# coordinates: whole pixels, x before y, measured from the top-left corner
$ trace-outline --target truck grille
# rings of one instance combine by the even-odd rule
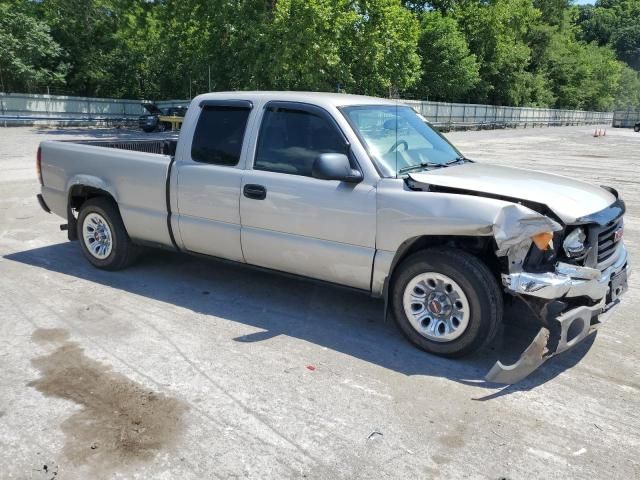
[[[597,263],[599,264],[610,258],[615,252],[621,238],[616,238],[616,234],[623,226],[623,218],[619,217],[606,225],[598,232],[597,241],[598,248],[597,253]]]

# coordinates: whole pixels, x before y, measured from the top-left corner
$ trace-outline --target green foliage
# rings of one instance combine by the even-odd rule
[[[480,81],[474,92],[474,101],[518,106],[530,104],[531,88],[535,81],[528,69],[531,58],[531,49],[525,41],[532,25],[538,21],[541,12],[534,8],[530,0],[494,0],[488,3],[471,0],[461,1],[455,10],[455,14],[462,29],[465,34],[471,50],[477,57],[480,63]]]
[[[413,93],[418,98],[427,98],[437,100],[462,101],[468,99],[468,93],[480,82],[479,67],[474,54],[470,53],[466,40],[454,18],[443,16],[439,11],[433,11],[423,14],[419,44],[419,52],[422,59],[422,74],[420,80]]]
[[[621,69],[619,82],[613,107],[616,109],[628,110],[640,108],[640,74],[635,70],[623,64]]]
[[[571,4],[571,0],[533,0],[533,4],[541,13],[541,19],[545,24],[552,25],[565,25],[566,14]]]
[[[356,12],[356,16],[345,38],[342,60],[350,66],[351,78],[343,83],[348,91],[375,95],[387,95],[394,96],[410,87],[416,82],[419,75],[420,59],[416,51],[419,34],[419,24],[417,19],[401,5],[399,0],[361,0],[351,2],[352,7]]]
[[[0,89],[31,91],[45,85],[63,85],[66,90],[77,95],[152,98],[185,98],[207,91],[250,89],[335,90],[382,96],[401,96],[505,105],[549,106],[592,109],[626,108],[640,105],[640,0],[598,0],[595,6],[575,6],[568,0],[109,0],[0,0]]]
[[[65,65],[60,62],[61,48],[51,37],[48,25],[19,10],[16,6],[5,3],[0,3],[0,90],[5,91],[24,89],[30,90],[33,85],[55,85],[62,82],[65,74]]]
[[[584,39],[589,42],[594,41],[601,45],[608,45],[614,48],[619,59],[624,61],[637,70],[640,70],[640,0],[598,0],[595,6],[580,7],[579,22]]]
[[[547,57],[543,62],[543,66],[553,87],[553,92],[556,98],[556,105],[561,108],[575,108],[589,110],[607,110],[613,103],[617,91],[622,68],[622,64],[616,60],[613,52],[609,49],[577,41],[569,31],[554,35],[551,42]]]

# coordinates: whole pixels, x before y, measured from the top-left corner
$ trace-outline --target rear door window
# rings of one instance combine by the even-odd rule
[[[225,106],[204,106],[198,120],[193,139],[191,151],[191,156],[194,161],[199,162],[218,165],[233,166],[237,165],[239,161],[248,118],[251,109]]]

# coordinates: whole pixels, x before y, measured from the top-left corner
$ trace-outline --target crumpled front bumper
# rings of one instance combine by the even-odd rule
[[[608,291],[611,278],[627,266],[628,256],[625,246],[620,244],[620,249],[613,264],[602,271],[595,268],[582,267],[560,262],[556,265],[555,272],[539,273],[522,272],[502,275],[503,285],[510,293],[528,295],[545,299],[558,299],[564,297],[576,297],[585,296],[597,301],[605,297]]]
[[[503,275],[503,285],[512,294],[530,296],[548,300],[567,299],[574,297],[590,298],[593,302],[570,309],[549,320],[549,324],[541,329],[516,363],[504,366],[499,360],[484,378],[488,381],[507,384],[512,384],[522,380],[550,358],[571,348],[586,338],[608,319],[614,309],[620,302],[620,297],[627,289],[626,281],[612,287],[612,279],[624,272],[628,278],[630,273],[627,250],[622,245],[615,261],[602,271],[596,269],[559,263],[554,272],[536,274],[525,272]]]

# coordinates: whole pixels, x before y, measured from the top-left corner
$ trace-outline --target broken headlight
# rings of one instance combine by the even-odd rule
[[[586,234],[582,228],[578,227],[566,236],[563,242],[563,248],[568,258],[578,258],[583,257],[587,250],[587,248],[585,243],[586,239]]]

